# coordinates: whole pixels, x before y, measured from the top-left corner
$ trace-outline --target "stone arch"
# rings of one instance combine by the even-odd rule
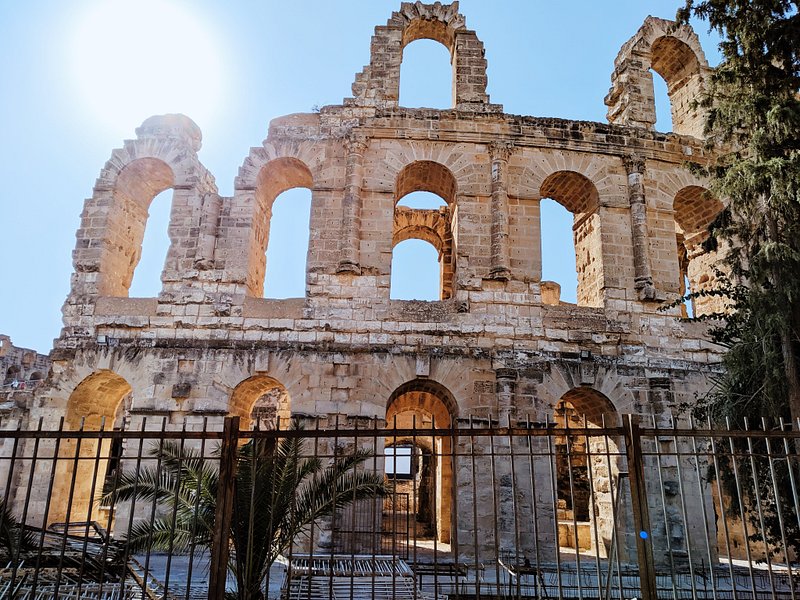
[[[81,381],[75,388],[68,399],[65,416],[65,428],[74,430],[82,427],[89,430],[99,429],[104,424],[107,429],[112,427],[118,415],[123,400],[132,390],[131,385],[121,376],[110,370],[102,369],[92,373]]]
[[[291,402],[289,394],[285,386],[278,380],[266,375],[256,375],[242,381],[232,391],[229,402],[229,414],[241,417],[241,428],[246,429],[253,427],[272,429],[277,427],[287,428],[291,417]]]
[[[408,436],[394,437],[390,431],[396,427],[401,429],[414,427],[420,431],[420,435],[412,437],[411,442],[415,442],[416,438],[428,437],[426,442],[429,453],[430,490],[431,516],[435,518],[435,523],[430,523],[432,531],[440,542],[450,543],[452,531],[452,507],[454,503],[455,488],[453,475],[452,440],[446,436],[425,435],[425,430],[432,428],[449,428],[458,415],[458,407],[454,397],[450,391],[438,382],[426,379],[414,379],[401,385],[391,394],[387,403],[386,416],[388,430],[385,445],[390,446],[403,441],[408,442]]]
[[[561,170],[550,174],[542,181],[539,191],[540,198],[551,198],[560,204],[573,215],[573,240],[578,283],[577,296],[578,305],[589,306],[601,306],[603,301],[603,266],[601,224],[598,212],[600,202],[598,190],[590,179],[578,172],[569,170]],[[543,255],[547,249],[541,248]]]
[[[106,521],[100,513],[101,509],[95,501],[106,479],[112,452],[112,439],[78,439],[64,437],[59,448],[59,460],[55,470],[50,512],[47,517],[48,523],[54,522],[95,520]],[[123,427],[125,412],[122,408],[125,401],[131,397],[132,386],[120,375],[110,370],[100,369],[85,377],[74,389],[68,398],[64,422],[64,430],[107,431]],[[88,460],[75,461],[77,456]],[[120,457],[124,450],[119,446]]]
[[[554,419],[557,427],[567,430],[564,434],[555,436],[556,491],[558,510],[559,545],[577,549],[598,552],[603,556],[607,554],[613,530],[612,513],[613,496],[610,490],[620,484],[613,479],[619,473],[617,440],[605,434],[594,436],[585,434],[569,435],[568,430],[574,428],[598,429],[617,425],[619,416],[613,403],[605,394],[590,386],[579,386],[569,390],[562,395],[554,406]]]
[[[138,262],[150,203],[156,195],[169,188],[175,189],[171,213],[181,212],[180,223],[170,223],[169,230],[171,243],[161,280],[178,278],[176,270],[193,267],[195,260],[199,258],[198,237],[189,234],[193,223],[199,224],[202,212],[208,209],[197,197],[217,194],[213,178],[200,163],[196,154],[201,144],[201,134],[197,125],[183,115],[162,115],[147,119],[137,131],[137,139],[126,141],[123,148],[115,150],[98,177],[92,197],[85,204],[73,259],[75,271],[72,288],[72,296],[127,296],[134,269]]]
[[[234,196],[222,212],[224,218],[220,223],[214,261],[224,272],[225,279],[233,283],[245,284],[248,296],[263,297],[265,269],[265,251],[269,238],[269,220],[271,216],[272,203],[279,194],[289,189],[301,187],[312,189],[312,203],[310,228],[313,233],[310,237],[307,258],[307,272],[321,267],[324,251],[334,243],[338,246],[341,232],[322,217],[317,223],[315,206],[341,201],[334,190],[344,189],[344,169],[339,168],[344,159],[342,145],[334,141],[306,140],[279,138],[252,149],[240,168],[234,183]],[[306,115],[291,115],[273,120],[269,127],[315,127],[319,125],[319,114]]]
[[[698,185],[688,185],[677,191],[673,199],[679,270],[679,288],[682,294],[689,292],[695,293],[712,289],[717,279],[716,272],[717,264],[716,255],[707,253],[703,248],[703,243],[707,238],[710,225],[724,207],[721,201],[713,197],[706,188]],[[700,315],[718,310],[718,299],[711,297],[699,297],[690,301],[695,315]],[[686,313],[686,306],[681,307]],[[688,290],[685,284],[688,280]]]
[[[263,295],[266,272],[266,251],[268,246],[273,203],[281,193],[294,188],[307,188],[312,191],[314,186],[313,176],[310,169],[303,161],[293,157],[280,157],[269,161],[260,168],[255,183],[255,208],[253,222],[252,241],[254,249],[251,259],[248,281],[252,282],[251,289],[257,297]]]
[[[455,229],[454,218],[457,194],[457,181],[451,170],[442,164],[431,160],[417,160],[408,164],[399,171],[395,180],[394,198],[395,202],[392,238],[392,248],[402,241],[410,239],[418,239],[431,243],[439,254],[440,278],[440,299],[444,300],[452,297],[455,268],[454,233]],[[439,209],[415,209],[398,205],[399,201],[407,195],[419,191],[430,192],[440,197],[448,205]]]
[[[655,106],[651,68],[665,79],[670,100],[674,133],[702,137],[705,118],[703,112],[693,107],[692,102],[700,99],[710,70],[696,34],[689,25],[679,25],[674,22],[649,16],[636,34],[621,49],[616,59],[611,89],[604,102],[608,107],[608,122],[653,129],[656,121]]]
[[[456,203],[457,184],[456,179],[451,170],[441,163],[430,160],[416,160],[403,167],[397,175],[395,185],[395,204],[408,194],[418,191],[425,191],[433,193],[440,197],[450,206]]]
[[[399,11],[393,13],[386,26],[375,27],[375,34],[372,39],[370,64],[357,74],[352,90],[357,105],[368,106],[389,107],[398,105],[400,71],[403,49],[407,44],[419,39],[431,39],[444,45],[450,53],[453,70],[453,106],[460,109],[493,108],[499,112],[503,109],[489,104],[489,97],[486,92],[487,79],[483,45],[473,31],[467,29],[465,18],[459,12],[457,1],[445,6],[438,2],[431,4],[403,2]]]

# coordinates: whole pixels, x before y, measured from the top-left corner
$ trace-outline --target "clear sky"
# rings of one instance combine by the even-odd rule
[[[370,38],[376,25],[384,25],[400,0],[132,0],[125,2],[106,0],[0,0],[0,333],[9,334],[16,345],[48,352],[61,327],[60,309],[69,289],[72,251],[84,199],[90,197],[96,177],[109,156],[150,115],[180,111],[195,120],[204,133],[200,159],[215,176],[221,195],[233,195],[233,180],[250,147],[261,144],[271,118],[340,102],[348,95],[356,72],[369,62]],[[648,14],[672,19],[680,0],[461,0],[460,10],[486,47],[491,101],[503,104],[508,113],[606,122],[603,98],[609,89],[614,58],[622,44],[634,34]],[[401,76],[401,105],[448,108],[451,91],[448,52],[434,42],[422,40],[407,46]],[[142,261],[130,295],[155,295],[162,263],[168,195],[153,202]],[[574,260],[570,264],[570,226],[563,218],[546,228],[556,239],[544,239],[545,278],[562,282],[564,300],[574,299]],[[277,200],[274,217],[296,221],[272,229],[288,233],[289,249],[300,247],[303,261],[308,193],[299,190]],[[709,38],[705,24],[694,23],[711,65],[718,63],[717,43]],[[269,254],[269,270],[285,266],[295,274],[303,271],[281,256]],[[657,100],[660,130],[669,130],[663,87]],[[292,289],[270,289],[272,296],[302,295],[302,273]],[[413,287],[403,294],[425,295]],[[272,279],[290,279],[273,271]]]

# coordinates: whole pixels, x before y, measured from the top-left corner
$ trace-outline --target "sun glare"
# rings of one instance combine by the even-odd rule
[[[165,0],[98,1],[79,16],[72,35],[71,63],[79,99],[93,118],[114,129],[124,128],[127,132],[151,115],[180,112],[186,115],[202,126],[214,117],[224,85],[220,48],[210,30],[182,4]]]

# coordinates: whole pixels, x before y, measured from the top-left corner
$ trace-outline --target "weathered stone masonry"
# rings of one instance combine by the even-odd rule
[[[719,355],[695,326],[675,320],[678,310],[656,312],[661,303],[680,294],[687,274],[693,290],[709,285],[714,257],[703,254],[698,241],[721,204],[706,195],[704,184],[682,167],[685,160],[708,160],[700,134],[702,120],[688,105],[701,89],[709,67],[691,29],[651,17],[619,53],[608,98],[609,124],[508,115],[486,95],[486,66],[482,44],[453,5],[406,3],[372,36],[370,64],[356,75],[352,97],[314,114],[294,114],[272,120],[264,144],[251,149],[238,172],[232,197],[220,197],[213,177],[198,160],[201,132],[186,116],[170,115],[149,118],[107,161],[84,208],[75,250],[71,291],[64,305],[64,328],[54,350],[52,375],[28,417],[91,427],[163,415],[173,427],[188,418],[191,428],[232,413],[248,418],[261,397],[280,389],[280,412],[352,417],[418,413],[446,421],[479,414],[544,421],[566,402],[597,425],[602,415],[629,413],[662,415],[706,389]],[[281,192],[296,187],[310,188],[312,200],[305,298],[282,300],[262,299],[272,203]],[[453,107],[447,110],[411,109],[397,105],[403,46],[419,38],[432,38],[450,49],[453,67]],[[551,197],[574,215],[574,240],[579,281],[577,306],[559,301],[541,274],[540,202]],[[390,265],[394,245],[409,237],[430,241],[439,252],[442,272],[441,301],[428,302],[389,300]],[[162,290],[157,298],[129,298],[128,290],[138,259],[150,201],[167,187],[174,190]],[[667,79],[676,133],[655,133],[651,68]],[[447,206],[435,212],[396,207],[402,196],[419,189],[439,194]],[[438,520],[450,520],[449,493]],[[443,540],[451,530],[440,523]]]

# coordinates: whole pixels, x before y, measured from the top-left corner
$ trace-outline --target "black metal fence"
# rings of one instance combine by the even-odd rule
[[[800,433],[785,423],[761,423],[758,429],[717,430],[656,419],[626,418],[620,426],[557,427],[550,423],[467,418],[447,425],[400,428],[376,419],[299,419],[283,426],[244,432],[237,418],[188,421],[177,431],[164,420],[144,419],[119,431],[7,430],[0,431],[0,598],[222,598],[227,590],[245,598],[475,598],[479,597],[612,598],[798,598],[800,594]]]

